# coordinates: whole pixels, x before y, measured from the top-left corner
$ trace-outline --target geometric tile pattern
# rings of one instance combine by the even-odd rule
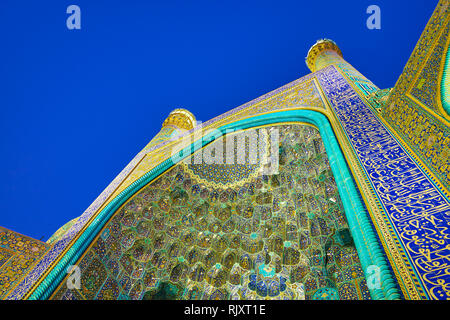
[[[449,46],[450,22],[450,2],[446,0],[440,0],[437,6],[389,97],[385,107],[381,111],[382,116],[395,131],[408,145],[417,156],[439,180],[448,191],[450,187],[450,119],[442,104],[441,97],[442,84],[446,55]]]
[[[370,299],[363,271],[346,221],[341,202],[324,147],[317,128],[305,125],[282,125],[271,127],[280,129],[280,173],[273,175],[259,175],[249,179],[244,173],[241,177],[247,183],[219,186],[201,180],[181,163],[147,186],[124,205],[104,228],[92,246],[79,262],[82,276],[80,290],[68,289],[64,280],[52,299],[266,299],[325,299],[329,296],[342,299]],[[211,164],[210,172],[216,174]]]
[[[168,152],[170,157],[170,151],[164,146],[167,142],[143,150],[135,156],[132,160],[85,211],[62,237],[53,243],[54,244],[42,258],[7,296],[6,299],[21,299],[46,270],[59,258],[61,254],[79,233],[80,231],[98,211],[116,195],[118,191],[122,190],[128,185],[147,172],[154,166],[161,161],[160,157]],[[310,80],[314,77],[310,74],[283,86],[247,103],[213,119],[203,124],[198,130],[202,130],[206,126],[218,127],[221,122],[232,117],[246,110],[252,112],[254,106],[258,108],[259,112],[263,112],[272,108],[280,108],[277,103],[284,104],[305,104],[315,106],[318,108],[324,108],[323,102],[315,83]],[[149,167],[144,170],[137,177],[132,174],[138,169],[142,161],[146,161],[147,157],[149,160]],[[151,152],[160,147],[157,153]],[[133,180],[129,180],[132,175]]]
[[[30,269],[43,255],[49,248],[50,246],[37,240],[21,235],[9,230],[0,227],[0,300],[4,297],[6,293],[10,291],[26,274]]]

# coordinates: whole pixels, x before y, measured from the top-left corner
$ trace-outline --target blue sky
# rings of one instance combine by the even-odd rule
[[[0,225],[26,235],[45,241],[64,223],[82,213],[113,179],[159,130],[163,121],[172,109],[182,106],[194,113],[198,120],[205,121],[309,73],[304,61],[308,49],[318,39],[326,37],[337,42],[346,60],[382,89],[394,86],[438,1],[431,0],[273,1],[173,1],[101,0],[44,1],[0,0],[0,111]],[[81,8],[81,30],[69,30],[66,26],[66,8],[73,3]],[[373,3],[381,8],[381,30],[366,29],[366,8]]]

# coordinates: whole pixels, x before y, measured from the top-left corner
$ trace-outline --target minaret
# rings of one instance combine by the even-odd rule
[[[340,63],[345,62],[341,51],[335,42],[331,40],[327,39],[321,39],[316,42],[310,49],[306,59],[306,63],[309,68],[311,72],[315,72],[328,66],[332,64]]]
[[[158,134],[148,143],[144,150],[147,150],[165,141],[181,136],[185,132],[190,130],[196,127],[197,122],[195,117],[192,113],[185,109],[181,108],[178,108],[173,110],[165,120],[162,125],[162,127]]]
[[[379,91],[379,88],[376,86],[343,58],[343,55],[340,49],[335,42],[329,39],[320,39],[310,49],[306,58],[306,63],[312,73],[334,64],[337,68],[358,91],[365,97],[369,99]]]

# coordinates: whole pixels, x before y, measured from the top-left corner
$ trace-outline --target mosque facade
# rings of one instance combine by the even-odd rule
[[[347,61],[336,43],[328,39],[319,40],[308,51],[306,61],[311,73],[204,123],[199,123],[191,112],[180,108],[172,111],[162,125],[161,131],[130,162],[83,214],[64,225],[45,243],[0,227],[0,299],[72,299],[83,300],[200,299],[395,300],[450,300],[450,129],[450,1],[440,0],[394,88],[380,89]]]

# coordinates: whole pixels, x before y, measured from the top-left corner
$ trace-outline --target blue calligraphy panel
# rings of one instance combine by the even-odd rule
[[[450,299],[450,234],[449,230],[450,222],[450,205],[448,200],[401,145],[379,120],[379,119],[336,68],[331,66],[317,73],[317,77],[363,168],[385,212],[397,239],[408,260],[404,262],[410,265],[424,289],[427,298],[434,299]]]

